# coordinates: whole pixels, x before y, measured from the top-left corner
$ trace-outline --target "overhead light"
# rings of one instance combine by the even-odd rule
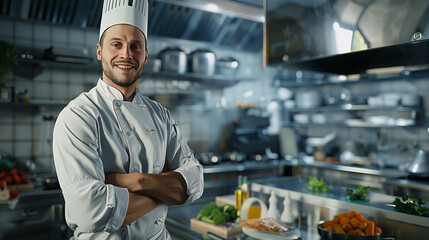
[[[333,24],[333,28],[335,33],[336,45],[338,54],[339,53],[346,53],[351,51],[352,39],[353,35],[353,31],[341,27],[338,22],[334,22]]]
[[[226,0],[172,0],[157,0],[157,1],[175,5],[197,9],[211,12],[216,13],[228,15],[249,20],[263,23],[265,20],[265,14],[263,8],[243,3]]]
[[[219,8],[216,4],[212,3],[208,3],[206,7],[207,11],[214,12],[218,12]]]

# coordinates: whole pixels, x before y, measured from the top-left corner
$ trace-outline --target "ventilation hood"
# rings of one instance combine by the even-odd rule
[[[264,14],[261,0],[238,0],[234,1],[220,0],[149,0],[149,16],[148,37],[162,37],[203,42],[211,45],[224,46],[245,51],[262,51]],[[11,0],[0,0],[0,16],[31,21],[38,21],[61,25],[74,26],[85,28],[99,28],[100,23],[103,0],[23,0],[19,1]]]
[[[264,0],[264,10],[266,15],[264,45],[264,63],[268,65],[276,65],[284,68],[325,72],[348,75],[355,74],[375,74],[396,71],[429,69],[429,1],[424,0],[282,0]]]

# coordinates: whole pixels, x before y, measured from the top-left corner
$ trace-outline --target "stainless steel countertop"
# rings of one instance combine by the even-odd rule
[[[353,209],[363,214],[379,216],[397,221],[424,227],[429,227],[429,218],[407,214],[396,211],[392,205],[395,196],[391,196],[377,193],[369,193],[369,202],[350,202],[345,199],[345,187],[335,186],[325,194],[316,194],[310,191],[306,185],[307,181],[302,180],[297,177],[286,177],[273,180],[260,181],[251,183],[251,193],[258,192],[269,195],[274,189],[279,197],[286,197],[289,193],[291,199],[308,202],[317,205],[335,208],[348,209]]]
[[[397,169],[391,168],[380,168],[368,167],[337,164],[324,163],[320,162],[315,162],[311,164],[301,164],[301,166],[313,167],[322,168],[340,171],[347,172],[365,174],[370,175],[374,175],[389,178],[403,178],[408,176],[408,173],[406,173]]]
[[[254,161],[244,161],[241,163],[222,163],[218,165],[206,166],[204,166],[204,173],[207,174],[215,173],[228,172],[233,172],[249,170],[257,170],[270,169],[278,167],[282,164],[284,164],[287,162],[280,160],[268,160],[266,161],[262,161],[258,162]]]
[[[383,185],[395,186],[398,187],[411,189],[429,193],[429,183],[422,181],[408,179],[408,173],[399,170],[394,168],[376,168],[372,167],[356,166],[336,164],[322,163],[316,162],[311,164],[293,164],[281,163],[287,165],[299,167],[317,168],[337,171],[347,173],[361,174],[364,175],[376,176],[380,177],[380,184]]]

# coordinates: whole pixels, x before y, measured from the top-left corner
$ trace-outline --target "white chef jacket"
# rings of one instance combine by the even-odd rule
[[[185,204],[191,203],[200,197],[203,192],[203,172],[202,167],[195,159],[191,151],[181,135],[177,125],[167,109],[137,92],[132,102],[123,101],[123,97],[120,91],[99,79],[97,85],[88,92],[83,93],[69,103],[60,113],[55,125],[53,139],[53,151],[56,170],[65,201],[65,213],[67,224],[74,232],[74,238],[80,239],[171,239],[164,225],[167,213],[167,204],[160,204],[140,219],[124,227],[121,227],[127,211],[129,197],[127,189],[105,183],[105,174],[112,173],[120,173],[139,172],[160,174],[166,162],[172,170],[181,173],[186,182],[188,198]]]

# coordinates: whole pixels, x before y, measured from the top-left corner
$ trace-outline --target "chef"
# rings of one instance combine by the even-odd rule
[[[97,58],[101,61],[103,73],[96,86],[89,91],[81,94],[64,108],[59,115],[54,128],[53,151],[56,170],[65,201],[65,215],[68,226],[73,230],[75,239],[171,239],[165,225],[168,205],[191,204],[203,194],[203,178],[202,167],[195,159],[170,112],[158,103],[142,95],[137,88],[137,82],[146,63],[148,55],[147,46],[148,0],[120,1],[104,0],[99,40],[97,47]]]

